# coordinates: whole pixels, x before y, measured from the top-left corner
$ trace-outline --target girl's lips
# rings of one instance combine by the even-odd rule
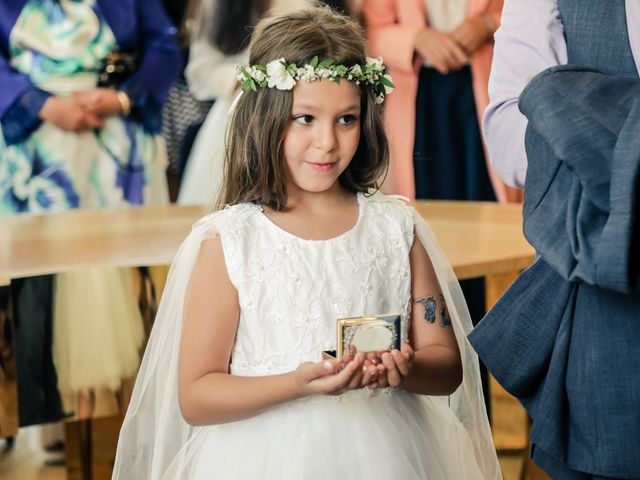
[[[332,163],[309,163],[309,164],[313,170],[320,172],[327,172],[337,165],[337,161]]]

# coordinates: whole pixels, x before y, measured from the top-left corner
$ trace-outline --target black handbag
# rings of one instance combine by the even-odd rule
[[[103,62],[102,68],[98,77],[97,87],[116,87],[126,80],[132,74],[136,71],[138,64],[138,53],[115,50],[109,53]]]

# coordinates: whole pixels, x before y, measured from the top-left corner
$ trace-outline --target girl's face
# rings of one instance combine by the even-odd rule
[[[284,158],[289,187],[313,193],[319,193],[339,188],[337,181],[342,172],[347,168],[357,150],[360,138],[361,125],[360,121],[361,101],[359,88],[343,78],[339,84],[329,80],[309,82],[299,81],[293,89],[293,99],[290,119],[284,135]]]

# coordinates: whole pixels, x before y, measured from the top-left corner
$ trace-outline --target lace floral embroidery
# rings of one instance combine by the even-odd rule
[[[219,227],[229,276],[238,291],[241,311],[233,354],[232,373],[240,375],[261,375],[282,373],[293,370],[303,361],[320,361],[322,351],[335,349],[336,334],[335,323],[337,318],[373,313],[402,312],[405,331],[410,310],[410,274],[408,254],[413,240],[413,222],[411,210],[399,201],[380,201],[360,198],[360,220],[355,228],[335,239],[318,242],[294,238],[276,226],[264,221],[260,208],[254,205],[236,205],[219,212]]]

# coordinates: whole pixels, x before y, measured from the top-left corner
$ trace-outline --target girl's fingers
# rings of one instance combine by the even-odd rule
[[[323,394],[334,394],[339,393],[346,388],[355,370],[353,363],[353,361],[345,366],[342,370],[336,373],[327,370],[328,374],[317,376],[311,379],[309,383],[312,386],[314,393]]]
[[[409,374],[410,368],[405,358],[402,353],[397,350],[393,350],[391,353],[393,358],[395,362],[396,367],[401,376],[405,376]]]
[[[342,370],[338,374],[331,378],[334,389],[331,393],[340,393],[340,392],[350,388],[357,388],[350,385],[359,385],[361,379],[364,354],[358,353],[353,360],[346,364]]]
[[[401,351],[403,355],[406,359],[411,366],[415,357],[415,352],[409,344],[405,342],[401,346]]]
[[[366,355],[366,363],[367,361],[375,365],[376,365],[380,363],[379,353],[375,352],[368,352]]]
[[[337,362],[328,360],[324,360],[324,361],[312,363],[313,362],[307,362],[304,364],[306,368],[306,372],[307,381],[313,381],[320,378],[336,373],[337,369]]]
[[[368,383],[374,382],[378,378],[379,374],[379,369],[382,365],[380,359],[375,353],[373,358],[365,360],[364,364],[364,368],[366,368],[365,374],[368,378]],[[363,378],[363,382],[365,381]]]
[[[355,375],[351,378],[346,388],[348,390],[352,390],[361,388],[364,375],[364,371],[361,368],[356,371]]]
[[[361,387],[367,386],[371,386],[375,381],[377,377],[377,368],[371,364],[367,365],[366,362],[363,368],[363,374],[362,378]]]
[[[387,369],[383,362],[382,358],[383,352],[380,355],[380,364],[376,365],[377,371],[377,388],[383,388],[388,386]]]
[[[357,367],[350,379],[348,384],[347,389],[351,390],[360,388],[365,371],[364,370],[364,353],[360,354],[357,354],[353,362]]]
[[[351,353],[348,353],[344,355],[340,361],[341,363],[345,365],[355,359],[355,355]]]
[[[382,359],[384,364],[387,369],[387,378],[389,385],[394,386],[398,386],[402,379],[401,375],[397,369],[395,361],[390,353],[384,353]]]

